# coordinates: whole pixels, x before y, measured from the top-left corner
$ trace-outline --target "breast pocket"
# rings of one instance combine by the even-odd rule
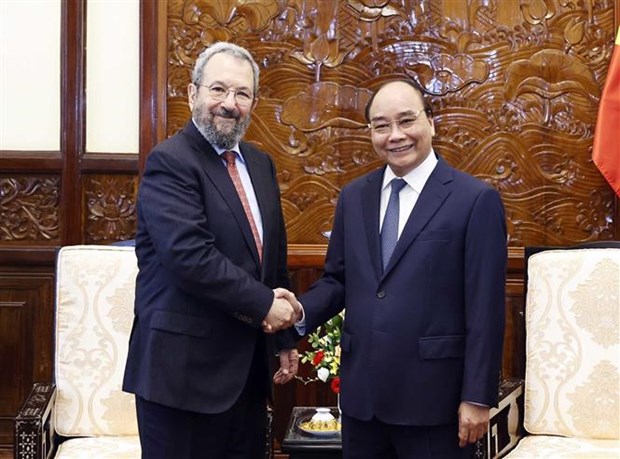
[[[449,241],[453,239],[453,232],[449,230],[427,230],[429,231],[424,231],[420,233],[416,239],[418,241],[440,241],[445,242]]]

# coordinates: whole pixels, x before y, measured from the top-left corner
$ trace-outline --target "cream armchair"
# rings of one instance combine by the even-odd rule
[[[15,419],[15,459],[59,458],[126,459],[140,458],[141,454],[133,395],[122,392],[121,388],[129,337],[133,319],[135,281],[138,269],[133,246],[66,246],[59,251],[57,262],[56,283],[54,374],[55,384],[35,384],[29,397]],[[272,457],[272,414],[269,410],[267,419],[266,458]]]
[[[54,457],[63,459],[78,458],[140,458],[140,447],[137,428],[134,397],[121,391],[121,386],[133,316],[134,293],[137,264],[133,247],[99,246],[68,246],[59,251],[57,262],[55,323],[54,384],[35,384],[31,394],[15,421],[15,455],[17,459]],[[61,438],[68,438],[60,444]]]
[[[587,248],[570,250],[549,250],[532,255],[527,262],[528,285],[526,299],[526,362],[524,426],[528,434],[507,457],[512,458],[619,458],[620,452],[620,248]]]

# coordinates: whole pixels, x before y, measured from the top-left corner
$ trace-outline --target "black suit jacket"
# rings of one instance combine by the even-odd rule
[[[263,261],[261,267],[251,230],[235,188],[221,159],[190,121],[181,132],[158,145],[149,155],[138,193],[138,227],[135,244],[139,268],[136,284],[135,317],[130,341],[123,388],[148,400],[176,408],[205,413],[218,413],[230,408],[240,395],[248,375],[256,346],[261,346],[265,363],[274,347],[270,337],[263,335],[261,324],[273,301],[272,288],[290,286],[286,269],[287,244],[275,169],[270,157],[249,144],[241,143],[240,147],[247,164],[263,220]],[[278,348],[294,347],[287,332],[282,332]],[[270,386],[266,369],[263,378],[265,389]]]

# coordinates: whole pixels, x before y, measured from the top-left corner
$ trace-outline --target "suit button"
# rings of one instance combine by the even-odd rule
[[[386,296],[386,295],[385,291],[379,291],[377,294],[377,298],[382,299]]]

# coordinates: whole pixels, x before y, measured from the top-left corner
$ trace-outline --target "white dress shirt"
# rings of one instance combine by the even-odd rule
[[[400,190],[399,200],[399,216],[398,235],[399,239],[405,226],[423,188],[435,167],[438,161],[432,148],[427,158],[418,166],[401,178],[408,184]],[[381,191],[380,207],[379,230],[380,234],[382,226],[391,192],[391,180],[397,177],[389,166],[385,169]]]
[[[253,218],[256,225],[261,243],[263,243],[263,233],[262,218],[250,176],[247,167],[246,161],[240,151],[239,144],[236,144],[230,151],[236,152],[236,160],[235,162],[241,181],[244,190],[248,199]],[[221,159],[224,165],[227,165],[226,161],[220,156],[227,150],[214,145],[212,146]]]

